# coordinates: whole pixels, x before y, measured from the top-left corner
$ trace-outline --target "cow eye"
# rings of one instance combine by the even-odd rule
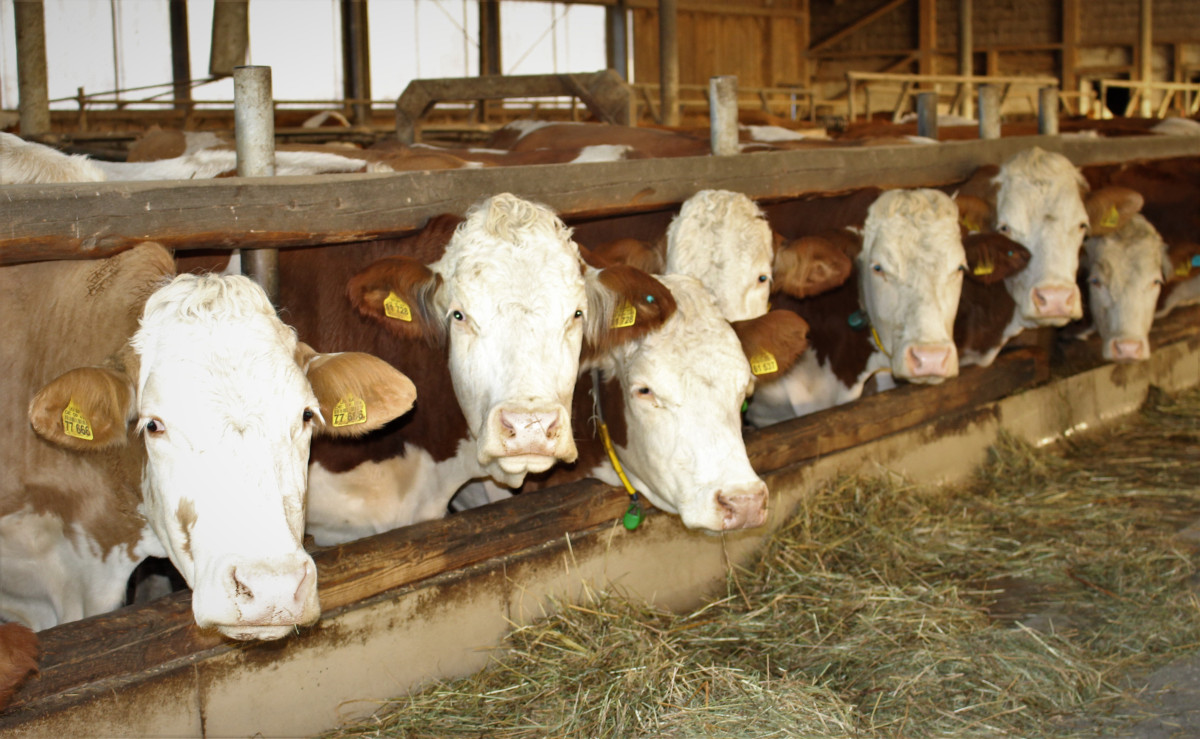
[[[768,282],[769,278],[769,276],[765,274],[763,274],[758,277],[758,282],[763,283],[764,283]]]
[[[582,318],[584,314],[582,310],[581,309],[577,309],[574,314],[574,318]]]
[[[1164,285],[1164,280],[1161,278],[1157,278],[1153,281],[1156,286],[1160,286]]]
[[[639,397],[646,398],[651,398],[653,394],[652,390],[648,387],[644,386],[640,386],[635,389],[635,391]]]
[[[465,318],[464,314],[458,310],[456,310],[451,313],[454,320],[459,321],[463,321]]]
[[[1088,229],[1089,225],[1087,222],[1084,222],[1080,223],[1079,228],[1081,232],[1086,232]]]
[[[144,428],[147,433],[154,435],[160,435],[166,432],[166,425],[160,420],[154,419],[152,418],[146,422]]]
[[[1090,285],[1096,286],[1101,286],[1101,281],[1099,277],[1091,277],[1088,281]]]
[[[881,273],[884,271],[882,265],[877,263],[872,265],[872,270],[877,273]]]
[[[966,265],[961,265],[961,264],[957,267],[957,271],[964,274],[968,271]]]
[[[312,421],[315,416],[314,411],[310,408],[305,408],[302,414],[302,418],[303,422],[307,424]]]
[[[1009,234],[1011,229],[1008,224],[1001,223],[998,227],[998,231],[1003,234]]]

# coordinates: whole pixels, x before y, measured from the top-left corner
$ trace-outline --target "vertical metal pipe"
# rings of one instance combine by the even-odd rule
[[[979,127],[981,139],[996,139],[1001,137],[1000,102],[1000,86],[989,84],[981,84],[978,89]]]
[[[936,140],[938,139],[938,112],[937,108],[939,93],[934,91],[916,93],[917,106],[918,135]]]
[[[16,29],[20,131],[23,136],[28,137],[48,134],[51,128],[48,93],[46,50],[45,43],[44,7],[42,0],[21,0],[13,3]]]
[[[169,7],[170,38],[171,46],[173,91],[173,96],[176,101],[175,106],[176,110],[188,110],[191,97],[191,85],[190,56],[187,13],[187,0],[170,0]]]
[[[973,76],[974,71],[973,58],[973,0],[959,0],[959,14],[958,74],[965,76]],[[968,118],[972,117],[974,113],[973,107],[974,92],[971,83],[963,83],[960,96],[961,106],[958,114]]]
[[[662,123],[668,126],[676,126],[680,125],[679,96],[680,72],[678,53],[677,32],[677,0],[659,0],[660,79]]]
[[[1055,135],[1059,133],[1058,103],[1059,102],[1058,89],[1054,87],[1043,87],[1039,89],[1038,132],[1043,135]]]
[[[605,6],[606,24],[606,59],[607,67],[615,70],[624,80],[629,81],[628,58],[628,25],[627,20],[628,12],[623,0],[619,0],[615,5]]]
[[[1139,80],[1143,82],[1151,82],[1153,73],[1152,10],[1153,0],[1140,0],[1139,33],[1138,53],[1139,57]],[[1152,97],[1151,90],[1147,87],[1143,87],[1140,103],[1140,116],[1149,118],[1152,114]]]
[[[737,76],[713,76],[709,82],[710,128],[712,154],[721,156],[739,154],[738,137]]]
[[[238,66],[233,69],[235,108],[234,112],[238,176],[251,177],[273,176],[275,172],[274,143],[274,119],[270,66]],[[264,289],[272,303],[277,303],[279,294],[278,253],[276,249],[248,249],[242,255],[243,273],[255,280]]]
[[[369,57],[369,41],[367,7],[367,0],[342,0],[341,6],[343,71],[343,88],[345,97],[359,101],[349,104],[349,112],[357,126],[368,126],[371,122],[371,107],[368,101],[371,96],[371,87]]]

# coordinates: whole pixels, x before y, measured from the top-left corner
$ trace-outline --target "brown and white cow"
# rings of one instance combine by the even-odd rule
[[[134,565],[147,556],[169,557],[193,590],[192,608],[197,624],[236,639],[276,639],[320,617],[314,564],[302,545],[309,445],[313,435],[355,436],[380,427],[412,407],[413,384],[379,359],[360,354],[317,355],[280,321],[261,288],[242,276],[174,275],[172,256],[158,244],[145,244],[105,260],[25,264],[0,268],[0,317],[4,334],[0,464],[6,472],[0,487],[0,617],[40,629],[120,607]]]
[[[69,182],[98,182],[106,179],[104,174],[89,157],[82,155],[68,155],[50,147],[33,142],[28,142],[12,134],[0,132],[0,185],[64,183]]]
[[[861,235],[850,230],[828,231],[823,237],[855,260],[855,279],[830,292],[800,300],[777,294],[774,305],[797,312],[808,322],[810,349],[783,380],[763,387],[753,398],[746,418],[759,427],[859,398],[867,379],[881,371],[911,382],[936,383],[958,374],[958,358],[952,335],[966,264],[956,205],[949,196],[934,190],[895,190],[876,195],[866,210]],[[860,204],[866,197],[854,196],[853,202]]]
[[[601,270],[586,267],[568,229],[549,208],[503,193],[475,205],[464,219],[454,216],[435,218],[420,235],[400,242],[377,242],[316,249],[285,250],[280,256],[281,307],[291,323],[316,347],[328,351],[367,348],[411,376],[422,399],[414,415],[355,442],[319,441],[313,446],[308,517],[309,530],[321,544],[343,541],[442,516],[453,493],[469,480],[488,476],[507,486],[519,486],[527,475],[577,458],[570,408],[579,368],[615,346],[657,329],[675,309],[670,291],[649,276],[623,265]]]
[[[2,623],[0,627],[0,711],[4,711],[16,689],[37,671],[37,660],[40,654],[40,644],[36,634],[21,623]]]

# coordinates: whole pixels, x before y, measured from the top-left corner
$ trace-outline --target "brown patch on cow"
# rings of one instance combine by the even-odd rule
[[[853,265],[851,257],[835,244],[836,237],[818,236],[805,236],[790,242],[775,251],[773,266],[773,289],[800,298],[817,295],[840,286],[849,278]]]
[[[860,308],[855,268],[850,278],[841,286],[820,295],[800,300],[784,294],[778,294],[772,298],[775,308],[795,312],[809,324],[808,341],[810,351],[814,351],[819,362],[829,365],[837,379],[849,388],[865,370],[869,359],[875,350],[869,329],[851,329],[848,318]]]
[[[1084,199],[1089,221],[1089,231],[1092,236],[1103,236],[1117,231],[1127,223],[1132,216],[1141,211],[1144,204],[1143,195],[1127,187],[1109,186],[1092,193]]]
[[[1017,306],[1002,281],[988,285],[972,279],[963,280],[963,285],[954,325],[954,341],[960,353],[967,351],[985,353],[1002,344],[1004,329],[1011,322]]]
[[[783,377],[808,348],[809,324],[799,315],[789,310],[773,310],[765,315],[752,319],[731,323],[741,343],[744,352],[753,365],[756,358],[766,352],[770,353],[774,358],[777,369],[769,373],[757,375],[759,382],[768,382]]]
[[[186,498],[181,500],[176,510],[175,515],[183,535],[183,540],[182,547],[183,551],[188,557],[192,557],[191,544],[191,533],[197,519],[197,515],[194,503],[189,499]]]
[[[320,428],[321,434],[358,437],[377,429],[410,411],[416,399],[416,389],[411,380],[386,362],[372,355],[358,352],[348,352],[316,357],[308,365],[307,376],[319,403],[324,423]],[[338,426],[334,414],[336,404],[346,401],[363,401],[367,418],[362,422]]]
[[[76,451],[90,452],[123,445],[128,442],[128,424],[133,412],[133,387],[129,378],[122,373],[98,367],[85,367],[68,371],[37,392],[30,403],[28,411],[30,422],[38,435],[54,444]],[[69,434],[65,428],[64,413],[72,403],[75,407],[77,417],[81,418],[91,439]],[[77,435],[83,427],[75,427]]]
[[[603,355],[615,347],[636,340],[657,329],[674,314],[676,307],[675,299],[666,286],[646,273],[625,265],[616,265],[600,271],[598,276],[599,284],[609,292],[598,289],[589,290],[589,324],[585,333],[582,361],[586,362]],[[637,313],[631,326],[612,327],[614,313],[631,304]]]
[[[623,238],[594,248],[590,251],[594,256],[604,260],[609,264],[622,264],[630,266],[649,274],[662,274],[665,270],[665,256],[666,240],[665,235],[655,243],[633,238]]]
[[[963,237],[963,244],[967,260],[967,279],[985,285],[996,284],[1019,272],[1027,266],[1031,256],[1029,251],[1018,243],[1001,234],[990,232],[986,233],[972,233]]]
[[[0,712],[8,705],[14,693],[27,678],[38,671],[37,662],[41,649],[37,635],[26,626],[16,623],[0,624]]]
[[[959,221],[964,236],[970,233],[985,231],[994,227],[994,214],[992,205],[978,197],[959,193],[954,199],[959,211]]]
[[[883,191],[879,188],[872,187],[859,189],[843,195],[812,197],[786,201],[762,207],[773,229],[787,238],[791,239],[834,231],[841,231],[851,227],[860,228],[864,225],[869,208]]]
[[[126,162],[148,162],[174,158],[182,156],[186,150],[186,138],[183,132],[178,130],[164,130],[157,126],[153,126],[138,137],[130,147]]]
[[[957,197],[968,197],[977,199],[987,205],[990,212],[994,212],[999,186],[994,180],[1000,174],[1000,166],[993,164],[979,166],[970,178],[957,188]]]

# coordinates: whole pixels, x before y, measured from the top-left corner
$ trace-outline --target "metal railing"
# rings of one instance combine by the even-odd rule
[[[1107,93],[1110,88],[1121,88],[1130,90],[1130,98],[1122,115],[1126,117],[1133,115],[1140,102],[1154,92],[1165,93],[1152,117],[1163,118],[1175,102],[1175,107],[1182,115],[1190,117],[1200,113],[1200,83],[1183,83],[1159,81],[1138,81],[1111,79],[1100,79],[1099,83],[1100,87],[1099,100],[1107,101]],[[1100,105],[1100,118],[1113,118],[1113,113],[1106,106]]]
[[[863,91],[865,106],[865,115],[869,119],[872,109],[871,102],[871,87],[882,83],[891,88],[900,87],[892,111],[892,119],[896,122],[908,106],[908,99],[917,92],[931,90],[940,93],[943,85],[954,85],[955,91],[950,107],[951,112],[957,110],[966,117],[971,117],[972,87],[982,84],[997,85],[1000,89],[1000,105],[1005,103],[1013,87],[1021,86],[1034,88],[1059,87],[1059,80],[1055,77],[1043,76],[951,75],[927,75],[896,73],[877,73],[850,71],[845,73],[847,81],[847,122],[854,122],[858,116],[857,98],[859,87]],[[1031,98],[1031,112],[1037,113],[1036,99]],[[923,89],[916,89],[919,84]]]

